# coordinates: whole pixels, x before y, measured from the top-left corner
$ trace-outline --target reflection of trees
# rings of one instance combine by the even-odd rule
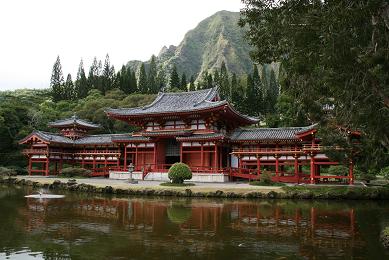
[[[13,218],[9,223],[16,223],[25,228],[24,234],[17,233],[22,244],[37,252],[42,251],[47,258],[63,257],[84,258],[109,258],[116,257],[153,258],[171,254],[173,247],[176,258],[187,256],[213,258],[238,258],[242,256],[242,250],[249,251],[248,255],[256,254],[265,258],[274,253],[284,255],[294,254],[319,259],[329,255],[337,256],[341,252],[349,254],[364,247],[364,243],[358,232],[354,219],[356,210],[347,203],[276,201],[226,201],[159,199],[128,199],[69,196],[65,199],[48,201],[28,200],[26,207],[24,197],[17,206],[19,211],[10,214]],[[8,229],[10,233],[17,228],[15,224]]]

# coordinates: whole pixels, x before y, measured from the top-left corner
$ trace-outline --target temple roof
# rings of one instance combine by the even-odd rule
[[[51,127],[58,128],[62,128],[70,126],[79,126],[83,128],[91,129],[95,129],[100,127],[100,125],[91,123],[82,119],[80,119],[75,115],[74,115],[70,118],[64,119],[55,121],[48,124]]]
[[[237,141],[255,141],[278,140],[297,140],[300,138],[296,135],[315,129],[316,125],[310,125],[312,126],[300,127],[294,127],[272,128],[241,128],[237,129],[231,134],[230,138],[232,142]]]
[[[224,139],[226,136],[224,134],[220,133],[208,133],[206,134],[199,134],[188,136],[176,137],[177,141],[200,141],[217,140]]]
[[[244,124],[250,124],[257,123],[258,119],[244,115],[235,110],[226,100],[221,101],[219,97],[218,87],[208,89],[177,93],[159,93],[155,100],[151,104],[142,107],[128,108],[120,108],[116,109],[110,108],[106,109],[106,113],[110,116],[119,119],[135,117],[138,118],[144,116],[150,116],[183,113],[189,114],[193,112],[207,111],[211,109],[224,109],[224,112],[228,111],[228,113],[234,117],[234,120],[241,122]]]
[[[154,101],[150,104],[143,107],[129,108],[109,109],[105,112],[109,113],[121,115],[139,115],[159,113],[184,112],[188,112],[196,110],[201,110],[207,108],[217,107],[226,103],[226,101],[213,101],[218,95],[217,88],[212,88],[208,89],[188,92],[174,93],[170,93],[160,92]]]
[[[87,136],[74,140],[68,138],[56,133],[45,132],[41,131],[35,131],[20,141],[19,143],[23,143],[30,139],[34,135],[46,142],[51,143],[63,144],[76,145],[85,145],[92,144],[101,145],[112,144],[114,139],[121,139],[131,137],[127,134],[109,134],[91,135]]]

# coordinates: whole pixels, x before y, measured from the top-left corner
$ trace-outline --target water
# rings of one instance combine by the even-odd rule
[[[302,201],[280,200],[276,201],[260,200],[251,201],[241,200],[214,200],[163,198],[126,198],[68,193],[64,199],[40,200],[23,197],[33,191],[22,188],[17,189],[0,185],[0,259],[281,259],[389,259],[389,252],[382,247],[379,241],[379,233],[389,222],[389,206],[388,202],[354,201],[339,202],[331,201]]]

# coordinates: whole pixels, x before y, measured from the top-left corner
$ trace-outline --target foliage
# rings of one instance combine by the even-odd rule
[[[16,170],[12,169],[13,168],[0,167],[0,176],[4,176],[2,177],[8,176],[6,177],[12,176],[16,176],[17,174]]]
[[[187,165],[184,163],[174,163],[170,168],[168,172],[168,177],[172,182],[173,183],[177,184],[178,183],[182,183],[185,181],[183,180],[188,180],[192,178],[192,174],[191,170],[188,165]]]
[[[284,184],[282,183],[277,183],[272,181],[271,178],[271,173],[267,171],[263,171],[260,176],[260,180],[258,181],[253,181],[249,183],[250,185],[261,186],[284,186]]]
[[[245,7],[242,11],[241,25],[248,27],[247,38],[254,49],[252,56],[256,62],[281,62],[286,75],[281,82],[281,92],[293,101],[293,105],[289,112],[303,114],[302,119],[308,123],[321,122],[334,133],[336,128],[360,130],[366,138],[358,164],[368,167],[379,168],[388,163],[389,133],[386,126],[389,125],[389,73],[389,38],[388,5],[384,0],[358,1],[307,1],[244,0]],[[343,130],[337,133],[341,138],[344,134]],[[351,157],[354,155],[346,152],[346,156]]]
[[[344,176],[348,175],[348,171],[349,171],[348,167],[341,165],[331,165],[328,169],[327,174],[329,175],[340,176]]]
[[[174,65],[170,74],[169,84],[169,88],[172,89],[181,89],[180,86],[181,85],[179,77],[176,66]]]
[[[379,175],[384,177],[385,179],[389,180],[389,166],[382,168],[380,171]]]
[[[53,66],[50,84],[50,86],[52,93],[52,97],[54,101],[58,101],[64,99],[64,93],[63,89],[64,83],[64,79],[61,65],[59,56],[57,56],[57,58]]]
[[[73,167],[68,167],[70,168],[66,168],[62,169],[61,175],[65,177],[70,177],[68,178],[75,177],[89,177],[91,173],[91,171],[83,168]]]

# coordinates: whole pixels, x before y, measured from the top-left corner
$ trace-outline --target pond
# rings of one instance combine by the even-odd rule
[[[379,235],[382,229],[389,224],[389,202],[358,201],[304,201],[282,200],[224,200],[164,198],[112,197],[105,196],[69,193],[62,199],[43,200],[23,197],[35,191],[24,188],[0,186],[0,259],[200,259],[389,259],[389,252],[384,249],[379,241]]]

